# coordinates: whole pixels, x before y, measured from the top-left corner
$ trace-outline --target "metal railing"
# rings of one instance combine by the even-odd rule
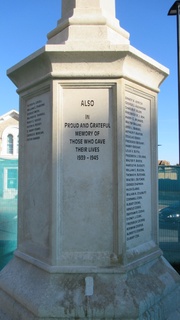
[[[158,167],[159,198],[159,245],[168,261],[174,264],[180,264],[180,166],[166,166],[162,165]]]

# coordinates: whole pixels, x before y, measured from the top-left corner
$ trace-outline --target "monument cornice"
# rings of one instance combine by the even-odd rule
[[[121,42],[127,44],[129,43],[129,33],[125,30],[119,26],[119,22],[116,19],[112,21],[112,19],[101,16],[95,14],[90,17],[88,15],[86,16],[71,17],[71,18],[64,20],[63,19],[59,25],[54,29],[47,34],[48,42],[48,43],[53,44],[55,44],[54,40],[55,41],[60,44],[62,45],[61,41],[62,33],[63,31],[67,30],[67,39],[64,39],[64,42],[70,43],[71,41],[68,37],[70,30],[69,28],[73,28],[77,26],[86,27],[90,28],[96,26],[96,31],[99,32],[99,27],[103,28],[103,33],[104,31],[106,35],[107,30],[109,29],[113,30],[116,34],[122,37]],[[95,38],[95,42],[99,43],[100,39],[101,38]],[[83,35],[83,40],[86,41],[87,39],[86,35],[87,34]],[[92,40],[93,37],[94,39],[93,33],[94,33],[92,28],[91,39],[88,40]],[[80,38],[81,36],[82,38],[82,30],[80,35],[79,33]]]
[[[169,73],[168,69],[151,58],[137,50],[130,45],[109,45],[109,47],[104,47],[100,45],[96,50],[92,47],[88,49],[83,45],[75,49],[75,45],[46,45],[11,68],[7,72],[8,77],[11,79],[18,88],[18,93],[36,83],[37,84],[48,79],[82,79],[105,79],[103,78],[116,79],[121,78],[130,79],[136,83],[152,89],[157,92],[159,91],[159,86]],[[103,69],[99,62],[101,60],[103,56]]]

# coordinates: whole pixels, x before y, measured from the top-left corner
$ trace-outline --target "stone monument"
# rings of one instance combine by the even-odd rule
[[[20,98],[20,135],[18,247],[12,260],[0,273],[0,319],[6,320],[65,319],[150,319],[155,320],[178,319],[179,276],[163,257],[158,245],[157,184],[157,96],[160,84],[168,74],[167,69],[131,46],[128,33],[120,27],[119,21],[115,17],[115,0],[62,0],[62,16],[56,28],[48,34],[48,40],[45,46],[7,71],[8,75],[17,87]]]

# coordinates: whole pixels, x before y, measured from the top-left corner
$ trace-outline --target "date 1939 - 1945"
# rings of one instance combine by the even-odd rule
[[[97,155],[92,155],[88,156],[84,155],[77,155],[77,160],[99,160],[99,156]]]

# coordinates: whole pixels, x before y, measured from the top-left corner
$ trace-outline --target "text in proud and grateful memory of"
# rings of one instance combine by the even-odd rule
[[[113,221],[114,199],[113,192],[114,188],[113,161],[113,127],[112,123],[113,113],[113,88],[110,84],[86,83],[78,84],[64,85],[60,87],[59,96],[60,103],[58,124],[60,129],[59,150],[60,160],[62,164],[63,194],[64,199],[63,214],[63,220],[66,225],[66,229],[64,232],[64,250],[68,252],[72,252],[72,247],[74,252],[82,252],[82,256],[85,251],[89,252],[89,255],[104,252],[109,252],[113,246],[113,238],[112,234],[113,226]],[[69,234],[72,230],[72,221],[79,231],[74,233],[69,238]],[[86,230],[93,230],[93,232],[86,232]],[[103,224],[102,221],[102,211],[103,213]],[[85,242],[81,240],[85,238]]]
[[[150,101],[140,96],[129,93],[127,93],[125,100],[125,136],[126,158],[126,236],[127,242],[138,242],[145,239],[147,235],[147,230],[150,229],[149,220],[147,215],[150,209],[150,206],[148,194],[150,187],[150,182],[146,175],[149,171],[150,151],[150,139],[149,135],[150,115]]]
[[[101,155],[109,142],[107,139],[109,135],[108,130],[109,132],[111,128],[111,124],[108,118],[104,119],[97,119],[101,116],[96,117],[96,111],[98,107],[96,99],[89,99],[85,100],[79,99],[77,103],[79,107],[77,107],[80,112],[80,117],[83,122],[79,122],[65,121],[63,124],[64,128],[64,132],[67,133],[68,138],[66,140],[73,155],[76,160],[81,161],[88,161],[93,160],[98,161]]]

